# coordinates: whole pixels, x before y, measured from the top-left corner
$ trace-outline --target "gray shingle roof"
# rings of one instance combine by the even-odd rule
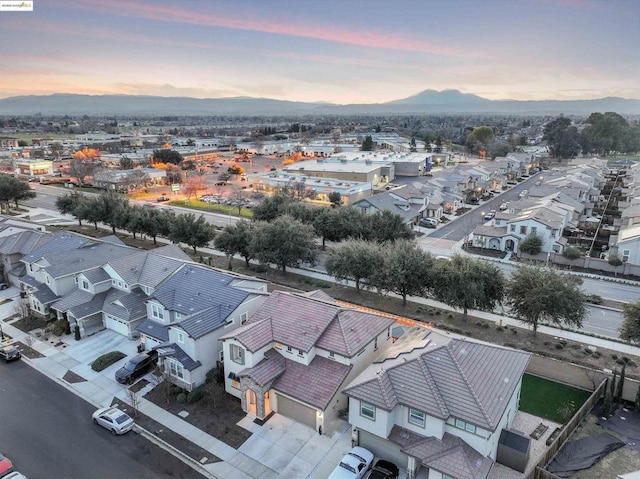
[[[411,330],[407,340],[400,339],[390,354],[396,355],[374,363],[353,380],[343,392],[348,395],[371,403],[389,412],[398,404],[416,408],[441,419],[456,417],[486,430],[495,431],[508,403],[520,381],[528,363],[530,354],[482,343],[455,339],[417,326]],[[410,349],[405,353],[396,354],[404,343]],[[419,346],[418,335],[421,335],[423,344]]]
[[[132,285],[138,284],[155,288],[159,284],[184,264],[182,261],[156,254],[157,249],[150,251],[137,251],[136,253],[109,260],[108,264],[127,284]]]
[[[104,304],[104,300],[107,294],[106,292],[102,292],[95,295],[88,301],[74,306],[68,309],[68,312],[78,319],[82,319],[93,315],[101,312]]]
[[[364,207],[368,204],[370,205],[379,211],[388,211],[402,217],[405,221],[409,221],[417,217],[419,213],[417,209],[411,208],[411,204],[406,199],[398,198],[391,196],[388,192],[384,192],[353,203],[353,206],[358,207]]]
[[[87,279],[87,280],[93,284],[96,284],[101,282],[110,281],[111,277],[107,273],[102,267],[98,267],[91,270],[85,271],[82,273]]]
[[[167,342],[169,339],[169,326],[161,324],[156,321],[150,319],[146,319],[146,320],[136,327],[136,330],[145,335],[156,339],[161,342]]]
[[[88,243],[78,248],[65,251],[47,254],[42,258],[49,264],[43,268],[54,278],[59,278],[71,274],[86,271],[105,264],[111,259],[121,257],[127,255],[135,254],[138,250],[129,247],[110,244],[111,243]]]
[[[33,262],[47,255],[79,248],[79,247],[93,241],[86,238],[68,233],[52,233],[53,238],[48,242],[24,256],[22,260],[28,263]]]
[[[253,353],[271,342],[276,341],[293,348],[308,352],[315,346],[328,350],[346,357],[353,357],[376,336],[394,323],[393,319],[346,308],[302,295],[275,291],[256,311],[244,326],[222,337],[222,339],[235,338]]]
[[[60,298],[46,285],[38,281],[34,278],[30,276],[25,275],[20,278],[20,281],[36,289],[32,293],[35,298],[43,304],[48,304],[54,302]]]
[[[52,305],[52,308],[62,312],[66,312],[71,309],[84,303],[91,301],[94,295],[88,291],[82,290],[75,290]]]

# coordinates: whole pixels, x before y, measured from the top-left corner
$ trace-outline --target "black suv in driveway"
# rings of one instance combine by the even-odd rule
[[[158,354],[157,350],[151,350],[139,354],[130,359],[124,366],[116,371],[115,376],[118,383],[125,384],[132,384],[137,379],[143,376],[152,370],[158,362]]]

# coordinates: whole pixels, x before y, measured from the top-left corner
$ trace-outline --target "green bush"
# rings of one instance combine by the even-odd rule
[[[170,390],[172,394],[176,394],[175,395],[179,394],[183,392],[183,390],[180,386],[174,385],[172,385]]]
[[[204,397],[205,393],[204,388],[203,386],[199,386],[191,391],[187,396],[186,402],[190,404],[198,401]]]
[[[555,346],[555,348],[559,350],[564,348],[564,345],[560,343],[556,343]]]
[[[598,305],[602,303],[603,299],[602,297],[596,294],[589,294],[587,295],[586,296],[586,301],[590,303]]]
[[[187,402],[187,396],[185,393],[181,393],[177,395],[176,400],[178,403],[183,404]]]
[[[500,332],[504,331],[505,328],[502,326],[498,326],[494,329],[496,329],[496,331]]]
[[[57,336],[63,336],[67,332],[68,326],[68,321],[64,320],[65,319],[61,319],[56,321],[51,324],[51,333]]]
[[[91,367],[94,371],[99,372],[103,370],[125,357],[127,355],[118,351],[113,351],[98,357],[91,365]]]
[[[616,364],[622,365],[626,363],[625,362],[623,359],[617,359],[616,362]]]
[[[588,355],[592,354],[592,351],[588,348],[584,348],[583,353],[584,351],[584,354]]]
[[[80,329],[79,326],[76,325],[74,329],[74,338],[77,342],[78,341],[81,339]]]

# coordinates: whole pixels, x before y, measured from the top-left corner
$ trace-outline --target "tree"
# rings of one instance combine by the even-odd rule
[[[401,239],[413,239],[413,233],[411,228],[400,215],[399,215],[386,210],[381,212],[379,211],[370,215],[364,215],[362,218],[361,227],[362,229],[360,234],[362,238],[380,242],[392,242]]]
[[[531,233],[520,242],[519,249],[520,252],[525,253],[532,255],[538,255],[542,250],[542,245],[543,241],[541,236],[535,233]]]
[[[602,407],[602,416],[606,417],[610,415],[613,409],[613,397],[612,388],[609,386],[610,382],[605,388],[605,394]],[[615,375],[613,378],[609,378],[608,381],[613,381],[613,385],[615,382]]]
[[[571,120],[565,117],[560,117],[544,125],[543,133],[543,140],[546,140],[551,148],[551,152],[553,156],[559,159],[573,158],[580,152],[581,148],[579,141],[579,134],[576,127],[571,125]]]
[[[325,266],[327,273],[339,280],[351,280],[355,282],[356,290],[359,294],[362,281],[369,281],[377,274],[377,270],[384,264],[384,256],[382,248],[379,244],[361,240],[349,240],[330,251],[325,262]]]
[[[325,208],[321,209],[314,219],[312,224],[316,233],[322,240],[322,248],[324,251],[326,244],[326,240],[337,242],[347,238],[352,234],[352,225],[348,224],[352,216],[349,212],[352,208],[335,207],[337,208]]]
[[[565,248],[563,252],[563,256],[567,259],[572,262],[582,256],[582,251],[578,248],[573,246],[569,246]],[[571,269],[571,265],[570,263],[570,267]]]
[[[28,183],[6,174],[0,174],[0,205],[4,205],[6,210],[8,211],[10,202],[14,201],[17,209],[18,206],[18,201],[20,200],[33,198],[37,197],[35,191],[31,190]]]
[[[245,191],[241,187],[237,185],[233,185],[229,197],[231,201],[229,205],[237,207],[238,215],[241,215],[241,211],[245,203]]]
[[[93,159],[89,159],[73,158],[70,163],[69,174],[72,178],[76,178],[80,186],[84,185],[85,179],[88,176],[93,176],[94,172],[97,170],[101,163],[94,161]]]
[[[494,136],[493,129],[489,126],[479,126],[481,127],[474,128],[467,136],[465,143],[467,150],[471,152],[479,153],[487,150],[494,140]]]
[[[631,343],[640,343],[640,301],[623,304],[623,322],[619,334],[621,339]]]
[[[95,205],[96,213],[99,217],[98,221],[102,222],[110,226],[114,235],[116,234],[116,229],[125,227],[128,221],[129,203],[127,199],[119,196],[114,191],[109,191],[99,196]]]
[[[436,261],[435,276],[433,283],[433,293],[436,299],[452,307],[463,310],[464,320],[468,318],[468,309],[475,309],[491,311],[502,301],[506,282],[501,271],[493,264],[460,255],[454,255],[450,261]]]
[[[81,202],[87,199],[84,195],[75,192],[57,198],[55,204],[56,208],[63,214],[69,214],[75,217],[79,220],[79,225],[82,226],[82,219],[85,219],[80,215],[78,213],[80,208],[79,207]]]
[[[622,402],[622,399],[625,379],[626,369],[626,361],[622,366],[619,379],[617,385],[616,391],[614,397],[614,402],[618,404]]]
[[[285,273],[287,266],[296,266],[301,262],[315,264],[316,254],[313,228],[309,225],[304,224],[288,215],[278,217],[270,222],[256,222],[249,248],[253,256],[262,263],[274,263]]]
[[[287,206],[294,201],[289,196],[279,193],[272,196],[265,198],[260,205],[256,206],[253,211],[253,219],[256,221],[271,221],[273,220],[282,214]]]
[[[252,232],[252,224],[245,220],[241,220],[232,225],[228,225],[215,237],[214,244],[216,249],[227,254],[229,261],[228,268],[231,270],[233,255],[240,254],[245,260],[247,267],[249,267],[250,261],[253,257],[250,248],[250,240]]]
[[[126,216],[126,221],[124,228],[133,235],[134,241],[137,234],[143,234],[147,228],[149,212],[151,209],[143,206],[134,205],[132,206],[128,206],[128,210]]]
[[[393,243],[385,245],[385,256],[384,263],[379,266],[376,273],[372,279],[372,283],[381,291],[394,292],[402,297],[402,306],[406,306],[408,295],[419,295],[428,290],[428,285],[431,284],[434,259],[430,254],[426,253],[412,241],[406,240],[399,240]]]
[[[228,168],[228,173],[232,175],[240,176],[245,174],[245,170],[242,166],[235,164]]]
[[[373,151],[374,147],[373,139],[372,139],[371,135],[367,135],[362,142],[361,151]]]
[[[414,137],[412,137],[410,141],[410,152],[415,152],[417,151],[416,146],[416,141]]]
[[[153,161],[161,163],[169,163],[174,165],[178,165],[182,163],[183,159],[182,155],[177,151],[170,149],[166,149],[157,149],[153,151]]]
[[[579,286],[581,282],[579,278],[560,273],[553,269],[539,266],[521,266],[515,270],[507,284],[506,291],[507,303],[511,306],[511,310],[518,320],[533,327],[534,336],[536,334],[539,323],[545,321],[560,325],[567,325],[580,327],[587,314],[586,305],[587,297],[581,291]]]
[[[338,192],[333,191],[335,192],[328,193],[327,198],[331,204],[332,207],[334,207],[342,205],[343,201],[342,200],[342,195]]]
[[[614,253],[615,254],[610,254],[608,257],[608,264],[609,264],[614,267],[614,274],[617,278],[617,271],[618,267],[622,265],[623,263],[622,259],[616,254]]]
[[[185,213],[187,214],[176,215],[173,220],[170,226],[169,238],[172,242],[177,243],[181,242],[186,244],[193,248],[195,254],[197,251],[197,247],[201,247],[207,245],[215,236],[215,228],[211,224],[207,222],[203,215],[197,216],[193,213]]]
[[[153,239],[154,245],[157,244],[157,237],[158,235],[169,238],[171,231],[171,226],[174,222],[176,216],[174,212],[170,210],[160,210],[152,208],[143,208],[146,210],[141,218],[143,225],[142,233],[143,233],[149,236]]]
[[[133,160],[127,156],[123,155],[120,160],[120,169],[123,170],[128,170],[133,169]]]

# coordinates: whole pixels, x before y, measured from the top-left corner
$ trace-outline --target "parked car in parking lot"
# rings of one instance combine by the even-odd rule
[[[366,449],[358,446],[351,448],[351,451],[344,456],[339,464],[334,470],[329,477],[329,479],[362,479],[370,468],[371,468],[374,458],[373,454]]]
[[[108,407],[99,409],[93,413],[92,418],[93,422],[109,430],[114,435],[120,435],[129,431],[133,428],[134,422],[132,418],[116,407]]]
[[[399,475],[399,468],[393,463],[385,460],[379,459],[373,466],[370,472],[365,477],[365,479],[398,479]]]
[[[4,476],[9,473],[13,471],[13,465],[11,461],[5,457],[0,453],[0,477]]]
[[[115,376],[118,383],[125,384],[131,384],[137,379],[143,376],[152,370],[158,362],[158,354],[157,350],[149,350],[141,353],[133,357],[121,368],[116,371]]]
[[[0,346],[0,358],[4,359],[6,363],[7,362],[19,359],[21,357],[21,353],[15,345],[6,345],[4,346]]]

